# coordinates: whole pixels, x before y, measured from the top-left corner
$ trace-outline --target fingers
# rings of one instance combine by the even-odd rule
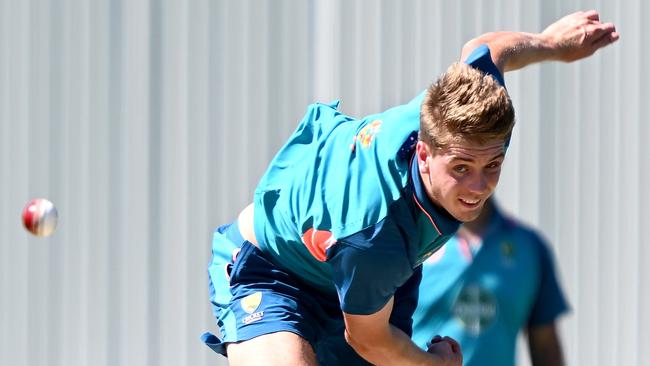
[[[442,336],[437,336],[431,341],[427,343],[427,352],[431,353],[435,353],[443,355],[444,354],[454,353],[452,346],[449,342],[443,342]]]
[[[603,34],[608,33],[614,32],[616,29],[614,24],[612,23],[593,23],[595,24],[590,24],[586,26],[587,32],[591,35],[596,38],[600,38]]]
[[[597,50],[617,41],[620,37],[618,33],[616,32],[611,32],[613,33],[606,34],[599,39],[594,42],[592,46],[595,50]]]
[[[437,335],[433,337],[431,341],[427,343],[427,348],[430,349],[430,348],[438,343],[443,342],[447,343],[453,353],[460,353],[461,351],[461,347],[459,343],[454,339],[448,336],[442,337],[439,335]]]
[[[452,338],[447,336],[443,337],[437,335],[429,342],[427,342],[427,353],[437,354],[443,360],[447,363],[444,364],[457,365],[462,365],[463,358],[461,350],[460,345],[457,341]]]
[[[446,336],[441,340],[443,340],[450,344],[451,348],[454,353],[460,353],[461,349],[460,345],[457,341],[450,337]]]
[[[588,43],[592,44],[599,40],[604,36],[612,33],[616,31],[615,27],[613,23],[604,23],[600,24],[592,24],[585,26],[586,40]]]
[[[585,11],[582,15],[586,18],[590,20],[597,21],[599,21],[599,15],[597,11],[595,10],[588,10],[590,11]]]
[[[589,41],[592,47],[596,50],[612,43],[619,39],[619,35],[616,31],[614,24],[610,23],[604,23],[589,28],[588,32],[589,34]]]
[[[562,19],[577,21],[583,20],[588,21],[599,21],[599,15],[597,11],[595,10],[590,10],[588,11],[577,11],[566,16]]]
[[[443,338],[439,335],[437,335],[433,337],[431,341],[427,342],[427,348],[429,351],[434,344],[439,343]]]

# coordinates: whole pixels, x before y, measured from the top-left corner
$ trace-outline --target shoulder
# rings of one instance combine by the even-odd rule
[[[529,224],[519,219],[514,218],[506,214],[502,214],[502,218],[505,229],[510,235],[517,238],[521,241],[536,248],[539,247],[544,247],[548,245],[548,242],[543,233]]]
[[[540,264],[541,270],[545,271],[548,267],[553,265],[554,257],[550,243],[541,231],[520,220],[505,216],[504,221],[506,229],[504,232],[511,241],[516,242],[516,245],[525,252],[530,259]]]

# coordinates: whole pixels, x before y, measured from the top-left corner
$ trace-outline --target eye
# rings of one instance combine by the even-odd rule
[[[490,170],[494,170],[500,168],[502,164],[502,162],[500,161],[494,161],[490,163],[486,166],[486,169]]]
[[[461,174],[466,173],[469,169],[467,165],[457,165],[452,168],[455,173]]]

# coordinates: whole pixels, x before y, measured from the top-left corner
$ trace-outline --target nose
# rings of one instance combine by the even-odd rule
[[[475,194],[481,195],[489,191],[490,183],[489,177],[483,173],[477,173],[472,175],[471,179],[468,186],[469,191]]]

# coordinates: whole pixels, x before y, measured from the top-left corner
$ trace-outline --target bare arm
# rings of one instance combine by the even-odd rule
[[[590,56],[598,50],[618,40],[619,36],[613,23],[601,23],[597,11],[592,10],[584,12],[580,11],[566,16],[553,23],[540,33],[508,32],[494,32],[484,34],[466,43],[462,51],[461,60],[465,60],[476,47],[485,43],[490,49],[493,62],[502,73],[519,69],[531,64],[546,61],[557,61],[572,62]]]
[[[564,365],[563,353],[558,335],[556,330],[555,323],[547,325],[532,327],[528,329],[528,342],[532,365],[537,366],[559,366]]]
[[[454,341],[439,342],[434,349],[430,348],[429,352],[425,352],[416,346],[405,333],[390,324],[389,320],[393,305],[393,298],[378,312],[370,315],[355,315],[344,313],[346,328],[345,335],[346,339],[359,355],[368,361],[376,365],[462,365],[462,358],[459,345]]]

